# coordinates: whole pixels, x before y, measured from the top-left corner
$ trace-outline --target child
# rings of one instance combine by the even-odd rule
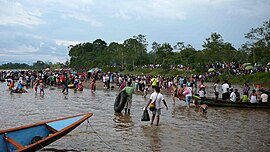
[[[96,89],[95,79],[93,78],[91,82],[91,92],[94,93]]]
[[[235,89],[236,101],[239,102],[240,102],[240,92],[239,94],[238,89]]]
[[[37,96],[37,89],[39,84],[37,79],[34,83],[35,96],[36,94]]]
[[[40,83],[39,89],[40,87],[40,95],[43,95],[44,97],[44,85],[42,81]]]
[[[14,81],[12,79],[9,85],[9,89],[12,90],[14,86]]]
[[[205,88],[204,87],[200,87],[199,92],[199,98],[200,96],[201,100],[205,100],[206,96],[205,98],[205,90],[204,92]]]
[[[248,102],[248,93],[246,92],[245,91],[242,98],[242,102]]]
[[[218,89],[218,85],[219,81],[216,81],[214,84],[214,92],[216,100],[218,100],[219,93]]]
[[[202,112],[206,114],[207,112],[208,106],[206,104],[202,104],[199,109],[199,112]]]
[[[78,88],[75,88],[79,91],[83,91],[83,86],[81,80],[77,86],[76,87]]]
[[[253,103],[257,103],[257,97],[256,90],[253,90],[251,95],[250,96],[250,102]]]
[[[172,91],[173,103],[174,106],[175,104],[175,97],[176,97],[178,93],[178,89],[176,84],[173,84],[173,90],[172,88],[173,93]]]

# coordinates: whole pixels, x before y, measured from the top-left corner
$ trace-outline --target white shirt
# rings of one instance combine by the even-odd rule
[[[262,103],[263,102],[269,102],[267,101],[268,99],[268,95],[265,93],[261,94]]]
[[[161,101],[164,100],[163,95],[160,93],[158,93],[158,97],[156,92],[155,92],[151,94],[150,99],[152,100],[151,103],[154,103],[155,102],[155,105],[156,109],[160,109],[161,107]],[[154,101],[156,100],[156,102]]]
[[[214,91],[217,92],[218,92],[218,84],[216,82],[214,85]]]
[[[106,76],[103,76],[103,82],[106,82]]]
[[[256,96],[251,95],[250,100],[251,103],[257,103],[257,101]]]
[[[191,87],[187,87],[187,89],[182,93],[187,96],[192,96],[192,88]]]
[[[229,85],[226,83],[225,82],[222,86],[222,93],[226,93],[228,88],[229,88]]]
[[[201,97],[205,97],[204,91],[202,90],[199,91],[199,96]]]
[[[235,102],[236,100],[236,95],[233,91],[230,95],[230,101]]]

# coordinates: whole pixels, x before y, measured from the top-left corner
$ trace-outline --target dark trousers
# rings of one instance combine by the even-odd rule
[[[225,93],[223,93],[222,96],[222,100],[226,100],[229,99],[229,93],[227,92]]]
[[[216,100],[218,100],[219,92],[215,92],[215,96]]]

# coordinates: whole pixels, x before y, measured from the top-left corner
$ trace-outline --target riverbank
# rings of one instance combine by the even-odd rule
[[[206,81],[209,82],[213,83],[218,80],[219,80],[220,83],[223,83],[225,79],[226,80],[229,81],[231,84],[236,85],[242,85],[245,83],[249,83],[247,84],[254,85],[259,84],[263,87],[270,89],[270,72],[256,72],[258,73],[250,74],[221,74],[221,75],[210,78],[207,78]],[[200,75],[199,73],[193,72],[180,71],[176,70],[164,69],[158,68],[160,69],[155,69],[151,70],[147,69],[139,69],[132,71],[126,71],[126,70],[121,73],[126,74],[133,74],[142,75],[140,74],[149,75],[159,75],[167,77],[178,76],[176,75],[183,76],[189,76],[193,74],[194,75]]]

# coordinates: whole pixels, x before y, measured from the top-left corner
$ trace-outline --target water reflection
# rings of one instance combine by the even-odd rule
[[[115,121],[114,128],[116,128],[116,131],[128,131],[132,129],[134,125],[134,121],[133,123],[131,115],[127,114],[117,113],[114,114],[115,116],[114,120],[113,118],[114,123]]]
[[[162,132],[162,127],[154,126],[142,126],[143,133],[146,138],[150,143],[150,144],[149,148],[153,151],[160,151],[161,149],[161,143],[160,134],[164,134]]]

